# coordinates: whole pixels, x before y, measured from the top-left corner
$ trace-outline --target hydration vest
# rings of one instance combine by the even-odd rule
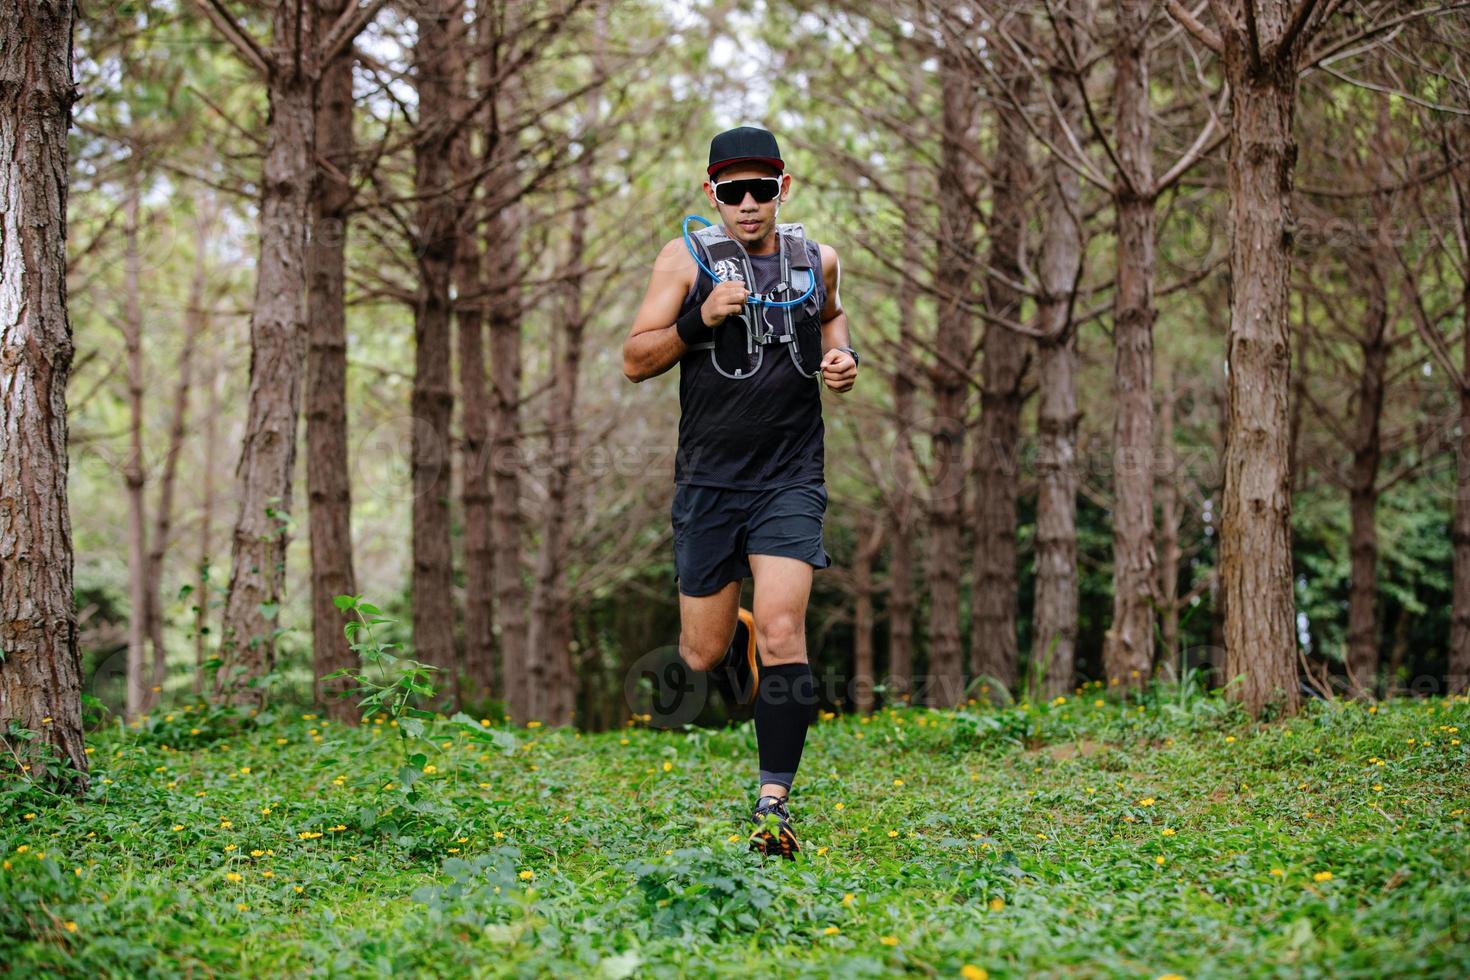
[[[799,307],[779,307],[747,302],[743,313],[730,315],[714,328],[713,340],[691,345],[691,350],[710,350],[713,367],[724,377],[739,380],[749,378],[759,370],[766,347],[784,344],[799,374],[814,378],[819,373],[821,360],[821,307],[818,292],[813,286],[819,270],[814,269],[806,245],[803,226],[799,223],[777,224],[780,260],[780,279],[773,289],[757,298],[788,301],[812,292]],[[757,281],[745,246],[729,237],[721,225],[710,225],[692,233],[696,246],[704,252],[706,263],[720,281],[741,278],[752,291]],[[709,291],[697,292],[696,299],[702,303]],[[708,278],[701,270],[700,279]]]

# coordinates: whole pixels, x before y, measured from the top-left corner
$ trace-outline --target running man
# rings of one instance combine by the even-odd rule
[[[799,849],[787,805],[816,700],[805,640],[805,616],[814,570],[831,565],[821,534],[828,497],[824,479],[824,432],[817,376],[834,392],[848,392],[856,381],[858,362],[838,295],[840,261],[834,248],[807,240],[800,225],[777,224],[777,214],[793,187],[774,136],[763,128],[739,127],[713,137],[703,191],[722,221],[664,244],[624,348],[624,374],[634,383],[655,377],[679,364],[680,421],[671,512],[681,624],[679,655],[692,670],[707,671],[729,701],[753,705],[760,765],[751,849],[792,859]],[[744,577],[755,578],[753,611],[738,607]]]

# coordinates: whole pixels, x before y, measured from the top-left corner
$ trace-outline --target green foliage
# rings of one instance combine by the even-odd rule
[[[1116,699],[1094,689],[1047,702],[946,711],[888,710],[869,717],[826,717],[812,729],[792,804],[804,850],[798,862],[762,861],[744,847],[755,749],[749,724],[688,736],[634,727],[602,735],[510,728],[466,716],[427,721],[410,802],[393,773],[402,762],[394,720],[380,711],[359,728],[284,710],[240,718],[232,735],[183,750],[156,737],[162,728],[113,726],[92,736],[92,787],[83,802],[34,797],[0,819],[0,961],[18,975],[344,974],[675,976],[770,970],[798,976],[875,975],[899,971],[955,977],[966,964],[1004,976],[1464,975],[1470,968],[1470,756],[1462,740],[1470,719],[1465,700],[1312,703],[1300,718],[1259,726],[1187,682]]]
[[[342,595],[334,597],[334,604],[341,611],[357,617],[345,624],[344,631],[350,647],[363,664],[360,670],[346,667],[323,676],[323,680],[346,676],[358,685],[353,693],[362,695],[358,705],[365,717],[384,711],[393,720],[398,731],[400,749],[406,762],[414,742],[424,736],[433,713],[410,705],[416,699],[431,700],[435,694],[429,676],[439,668],[393,653],[401,644],[380,639],[374,632],[374,626],[392,624],[393,620],[382,616],[378,606],[364,601],[361,596]]]

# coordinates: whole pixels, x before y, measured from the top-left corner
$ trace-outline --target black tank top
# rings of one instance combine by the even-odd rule
[[[800,375],[784,343],[765,346],[759,369],[750,377],[737,380],[725,377],[712,365],[710,349],[689,351],[680,359],[680,418],[674,483],[738,489],[763,489],[824,481],[824,438],[819,379]],[[763,293],[777,285],[780,278],[780,253],[749,256],[756,281],[754,291]],[[702,270],[684,302],[679,314],[703,303],[714,285]],[[818,308],[825,307],[826,291],[818,245],[808,239],[806,246],[817,275]]]

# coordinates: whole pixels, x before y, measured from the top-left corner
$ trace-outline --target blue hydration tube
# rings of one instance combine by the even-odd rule
[[[681,229],[682,237],[691,256],[701,270],[717,283],[722,281],[701,259],[688,230],[691,221],[699,221],[703,227],[710,227],[713,223],[701,216],[691,214],[684,217]],[[816,274],[814,270],[807,270],[811,281],[806,292],[795,300],[779,301],[753,293],[746,298],[747,304],[781,308],[785,308],[799,306],[815,292]]]

